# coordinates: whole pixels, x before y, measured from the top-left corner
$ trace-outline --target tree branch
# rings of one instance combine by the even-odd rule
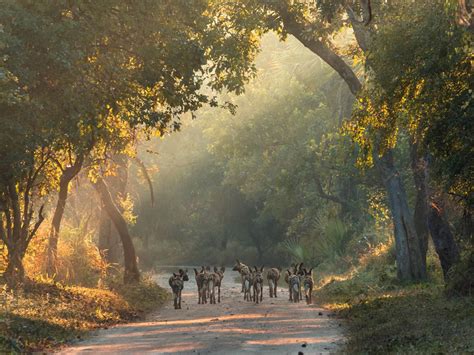
[[[337,196],[326,193],[323,188],[322,184],[318,175],[314,172],[313,175],[313,179],[315,183],[318,194],[320,197],[331,201],[341,205],[349,209],[352,207],[351,203]]]
[[[313,36],[308,35],[308,31],[306,31],[304,24],[297,21],[294,15],[289,12],[287,7],[280,7],[279,11],[286,31],[291,34],[301,42],[306,47],[321,58],[325,62],[335,70],[347,84],[351,92],[355,96],[357,96],[361,89],[362,85],[352,68],[338,55],[326,45],[324,43]]]
[[[25,245],[29,245],[28,244],[34,236],[42,223],[44,220],[43,210],[44,208],[44,203],[40,208],[38,214],[38,219],[29,235],[27,239],[27,244]]]
[[[140,168],[144,176],[147,181],[149,187],[151,198],[151,205],[154,206],[154,194],[153,185],[150,176],[144,163],[137,157],[135,157],[134,160],[136,163]]]

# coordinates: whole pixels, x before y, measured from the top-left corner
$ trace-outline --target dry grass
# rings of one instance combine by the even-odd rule
[[[150,281],[134,286],[122,286],[114,291],[62,285],[57,283],[45,282],[29,282],[21,289],[8,291],[5,287],[0,290],[0,352],[20,352],[47,351],[68,342],[85,336],[89,331],[123,322],[133,321],[145,312],[157,307],[163,303],[167,296],[167,292]]]
[[[321,279],[320,285],[316,292],[316,299],[327,307],[335,311],[338,315],[347,320],[348,338],[345,351],[352,353],[405,353],[409,352],[434,353],[474,353],[474,297],[447,297],[441,278],[441,272],[435,256],[431,254],[428,259],[429,268],[431,272],[431,279],[426,283],[415,285],[400,284],[396,278],[396,270],[388,248],[380,248],[362,258],[360,266],[340,275],[327,276]]]

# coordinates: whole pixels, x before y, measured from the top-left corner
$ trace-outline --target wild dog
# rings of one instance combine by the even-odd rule
[[[215,292],[216,294],[216,288],[217,288],[220,281],[220,275],[216,272],[209,272],[208,275],[208,283],[209,295],[210,303],[212,304],[216,304],[216,297]]]
[[[237,271],[240,273],[242,281],[242,288],[241,292],[244,292],[244,276],[248,274],[251,274],[251,272],[250,268],[246,265],[240,262],[239,259],[236,259],[236,263],[232,269],[233,271]]]
[[[207,300],[210,295],[210,287],[212,283],[212,287],[213,285],[213,281],[211,284],[212,274],[211,276],[210,267],[206,266],[203,271],[202,276],[201,298],[201,303],[207,303]]]
[[[305,297],[307,304],[311,304],[312,302],[312,292],[314,284],[312,273],[313,268],[309,269],[309,272],[305,267],[304,271],[305,275],[303,281],[303,285],[305,296]]]
[[[300,280],[300,287],[299,296],[301,301],[302,299],[302,294],[303,294],[302,290],[303,284],[303,280],[305,276],[305,272],[303,267],[303,263],[301,263],[295,265],[295,272],[298,276]]]
[[[254,266],[254,270],[252,283],[253,289],[253,301],[258,304],[258,303],[263,301],[263,273],[264,267],[262,266],[259,271],[256,266]]]
[[[293,301],[293,294],[291,285],[289,280],[291,275],[296,274],[297,272],[297,264],[293,264],[295,263],[291,264],[290,268],[285,271],[285,281],[288,285],[289,296],[289,300],[290,302]]]
[[[253,277],[252,273],[247,273],[249,274],[242,275],[243,280],[244,292],[244,300],[247,301],[251,301],[252,297],[253,298],[251,294],[253,282]]]
[[[169,284],[173,292],[174,306],[175,309],[181,309],[181,295],[183,287],[184,282],[182,276],[178,273],[173,273],[169,280]]]
[[[194,267],[195,277],[196,283],[198,291],[198,304],[204,303],[205,298],[206,299],[205,295],[205,291],[203,287],[204,286],[205,270],[204,266],[202,266],[200,271],[199,271],[195,268]],[[204,296],[203,298],[203,294],[204,292]]]
[[[184,287],[184,283],[185,281],[189,281],[189,278],[187,272],[188,270],[179,269],[178,273],[173,273],[173,274],[169,279],[169,284],[172,290],[174,298],[174,308],[177,309],[181,309],[181,300],[182,290]]]
[[[214,267],[214,273],[218,275],[218,278],[216,284],[217,289],[218,293],[218,297],[217,302],[220,303],[221,287],[223,278],[224,278],[225,267],[222,266],[219,270],[217,267]]]
[[[287,271],[289,276],[289,285],[291,297],[291,300],[296,303],[300,301],[300,294],[301,290],[300,279],[298,275],[292,272],[288,269]]]
[[[280,278],[281,269],[279,268],[270,268],[267,273],[267,277],[269,289],[269,294],[270,298],[277,297],[277,287],[278,281]]]

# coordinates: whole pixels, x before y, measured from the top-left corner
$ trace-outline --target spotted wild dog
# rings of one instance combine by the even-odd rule
[[[263,301],[263,273],[264,267],[262,266],[259,271],[259,269],[255,266],[254,267],[253,278],[252,282],[253,294],[253,301],[258,304],[258,303]]]
[[[244,300],[247,301],[251,301],[253,298],[251,294],[252,293],[253,275],[252,273],[250,273],[242,275],[243,280],[244,292]]]
[[[303,281],[303,285],[305,296],[305,297],[307,304],[311,304],[312,302],[312,292],[314,284],[314,282],[312,272],[313,268],[309,269],[309,272],[305,267],[304,271],[305,275]]]
[[[269,289],[269,294],[270,298],[277,297],[277,289],[278,281],[280,278],[281,269],[279,268],[270,268],[267,273],[267,277]]]
[[[291,275],[296,274],[297,272],[297,264],[293,264],[295,263],[291,264],[290,268],[285,271],[285,281],[288,285],[289,296],[289,300],[290,302],[293,301],[293,294],[291,285],[289,280]]]
[[[173,273],[173,274],[169,279],[169,284],[173,292],[174,306],[175,309],[181,309],[181,299],[182,291],[184,283],[183,276],[179,273]]]
[[[298,275],[292,272],[288,269],[287,271],[289,275],[289,282],[290,290],[292,301],[296,303],[300,301],[300,294],[301,290],[300,279]]]
[[[218,279],[216,283],[217,290],[218,294],[217,302],[220,303],[220,301],[222,281],[224,277],[225,267],[222,266],[219,270],[217,267],[214,267],[214,274],[215,272],[218,276]]]
[[[303,294],[302,290],[303,284],[303,280],[305,276],[305,272],[303,267],[303,263],[301,262],[300,264],[296,264],[296,273],[298,276],[300,280],[300,288],[299,295],[301,301],[302,299]]]
[[[194,267],[195,277],[196,283],[198,291],[198,304],[200,304],[204,303],[204,301],[205,297],[203,297],[203,293],[205,293],[203,288],[205,275],[204,274],[205,270],[204,266],[202,266],[200,271],[199,271],[195,268]]]
[[[216,272],[208,272],[208,282],[209,298],[210,304],[216,304],[216,291],[217,285],[220,281],[220,277],[218,273]]]
[[[236,259],[236,263],[232,269],[233,271],[237,271],[240,273],[242,282],[242,288],[241,292],[244,292],[244,276],[248,274],[251,274],[251,272],[250,268],[246,265],[240,262],[239,259]]]

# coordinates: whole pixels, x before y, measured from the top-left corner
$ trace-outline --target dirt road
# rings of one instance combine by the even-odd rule
[[[335,352],[343,339],[340,323],[337,319],[330,318],[327,311],[315,306],[308,306],[304,301],[296,304],[288,302],[288,291],[279,286],[278,298],[270,299],[265,285],[263,303],[257,305],[243,300],[239,285],[234,281],[238,274],[226,270],[221,303],[216,305],[198,305],[196,287],[193,274],[184,286],[182,310],[175,310],[170,302],[143,322],[116,326],[110,329],[100,331],[93,337],[62,351],[69,354],[87,352],[99,353],[107,352],[140,353],[144,352],[161,353],[207,354],[259,354],[263,353],[280,354],[313,354]],[[156,276],[160,285],[167,287],[167,274]],[[286,284],[280,280],[281,286]]]

